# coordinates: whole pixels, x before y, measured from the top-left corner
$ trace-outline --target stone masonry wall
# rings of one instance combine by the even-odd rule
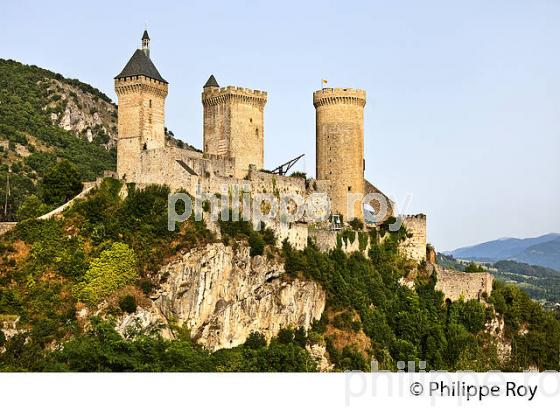
[[[251,164],[255,165],[258,170],[262,169],[264,165],[264,109],[267,99],[267,92],[232,86],[222,88],[212,87],[205,88],[202,94],[202,99],[204,115],[204,124],[203,128],[204,140],[204,152],[210,154],[224,157],[235,158],[235,177],[244,178]]]
[[[342,231],[338,231],[326,229],[309,229],[309,237],[313,239],[318,249],[322,252],[328,252],[338,247],[338,236],[342,235]],[[360,249],[359,232],[355,232],[355,238],[352,242],[349,238],[345,242],[341,237],[341,250],[346,253],[361,252],[367,257],[370,247],[370,239],[368,234],[367,244],[365,248],[362,252]]]
[[[133,181],[142,170],[138,169],[141,151],[165,147],[164,117],[165,111],[165,100],[168,90],[168,84],[143,76],[115,79],[115,90],[118,97],[119,110],[118,115],[117,169],[120,178],[126,176],[129,181]]]
[[[16,227],[17,222],[0,222],[0,236],[10,231]]]
[[[426,236],[426,215],[422,214],[416,215],[407,215],[401,216],[408,234],[412,236],[408,238],[398,246],[403,255],[419,262],[426,259],[426,247],[427,243]]]
[[[494,277],[487,272],[475,273],[471,273],[461,272],[443,268],[438,266],[436,269],[437,277],[436,290],[442,291],[447,299],[455,301],[461,298],[465,300],[474,299],[480,300],[484,294],[489,295],[491,294]]]

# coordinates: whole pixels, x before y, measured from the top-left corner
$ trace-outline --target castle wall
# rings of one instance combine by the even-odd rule
[[[480,300],[484,294],[489,295],[491,294],[494,277],[487,272],[475,273],[466,273],[437,267],[437,281],[435,289],[443,292],[446,298],[455,301],[462,298],[465,300],[475,299]]]
[[[264,109],[267,99],[267,92],[238,87],[229,86],[224,88],[212,87],[205,88],[202,94],[202,99],[204,114],[203,132],[204,136],[204,152],[213,155],[235,158],[235,176],[240,179],[245,177],[251,164],[255,165],[257,169],[262,169],[264,165]]]
[[[266,226],[274,231],[276,236],[276,246],[281,249],[283,241],[287,239],[294,249],[303,250],[307,246],[308,238],[308,225],[305,223],[296,223],[280,224],[278,221],[273,223],[268,223]]]
[[[359,231],[355,231],[355,237],[353,241],[348,237],[345,241],[342,237],[343,233],[339,231],[324,229],[309,229],[309,237],[313,239],[318,249],[322,252],[328,252],[338,247],[340,242],[342,252],[348,253],[361,252],[367,257],[370,247],[370,241],[369,234],[362,232],[367,234],[367,242],[364,249],[360,249]]]
[[[329,89],[314,91],[313,102],[316,109],[316,172],[317,180],[330,180],[329,196],[331,197],[333,213],[339,213],[343,215],[345,220],[352,219],[350,214],[357,218],[363,220],[361,201],[354,202],[353,212],[348,212],[348,194],[353,193],[364,195],[364,108],[366,101],[365,91],[354,89]]]
[[[301,178],[292,177],[273,174],[266,172],[259,171],[253,167],[250,167],[247,179],[251,182],[252,192],[272,193],[276,195],[295,195],[306,196],[306,191],[305,180]]]
[[[426,259],[426,247],[427,243],[426,236],[426,215],[422,214],[416,215],[406,215],[402,216],[404,225],[405,225],[407,232],[411,236],[399,245],[399,251],[405,256],[418,262]]]
[[[0,222],[0,236],[3,235],[12,230],[16,227],[17,222]]]

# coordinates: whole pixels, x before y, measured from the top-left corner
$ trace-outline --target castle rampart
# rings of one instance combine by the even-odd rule
[[[446,298],[452,301],[461,299],[468,300],[472,299],[480,300],[485,296],[491,295],[494,277],[487,272],[473,273],[460,272],[439,267],[436,268],[437,280],[435,289],[443,292]]]

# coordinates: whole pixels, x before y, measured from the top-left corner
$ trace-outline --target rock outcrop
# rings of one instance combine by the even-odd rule
[[[92,94],[85,91],[74,85],[56,80],[51,80],[49,90],[53,94],[59,96],[59,100],[51,101],[45,109],[51,110],[51,120],[53,124],[84,138],[91,142],[97,137],[100,143],[109,148],[116,145],[117,135],[117,107],[113,104],[103,100]]]
[[[193,337],[202,345],[212,350],[233,347],[243,343],[251,332],[256,331],[261,332],[268,339],[276,335],[281,328],[302,326],[308,330],[313,321],[319,319],[325,307],[326,295],[322,288],[315,282],[285,277],[282,261],[261,256],[250,257],[250,247],[240,243],[229,246],[219,243],[213,243],[201,248],[197,248],[179,257],[160,269],[160,288],[153,297],[154,305],[169,322],[188,326]]]

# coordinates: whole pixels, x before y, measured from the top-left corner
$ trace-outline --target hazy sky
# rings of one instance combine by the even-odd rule
[[[170,82],[166,123],[176,136],[198,147],[202,145],[202,108],[199,97],[204,83],[212,72],[221,85],[236,85],[265,90],[270,94],[265,113],[265,166],[269,169],[304,152],[305,160],[298,167],[314,176],[315,152],[315,123],[312,93],[327,78],[329,86],[365,88],[368,100],[365,110],[366,177],[400,204],[412,196],[405,213],[426,213],[428,217],[428,238],[440,251],[505,236],[532,236],[560,230],[560,0],[369,1],[311,2],[297,1],[157,1],[109,2],[89,1],[3,1],[0,12],[0,56],[44,67],[91,84],[115,99],[112,81],[138,46],[146,22],[152,39],[151,56],[163,77]]]

